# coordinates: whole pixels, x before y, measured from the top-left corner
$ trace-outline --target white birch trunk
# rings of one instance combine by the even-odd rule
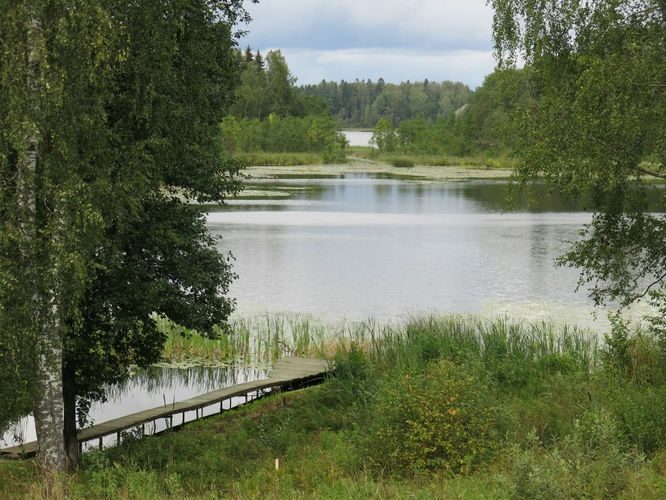
[[[63,430],[64,414],[62,382],[62,363],[63,345],[60,328],[60,317],[58,303],[55,293],[45,294],[38,274],[33,270],[27,273],[33,293],[33,326],[36,336],[37,364],[37,384],[33,407],[36,429],[40,451],[40,463],[46,472],[56,472],[63,471],[65,467],[64,436]],[[39,138],[34,117],[30,117],[31,131],[26,138],[26,150],[18,160],[17,185],[18,222],[23,235],[23,249],[24,265],[35,266],[34,258],[37,236],[37,175]],[[42,60],[41,24],[37,17],[32,17],[27,28],[27,42],[26,53],[28,70],[26,83],[29,97],[33,102],[31,111],[36,115],[39,111],[39,82]]]

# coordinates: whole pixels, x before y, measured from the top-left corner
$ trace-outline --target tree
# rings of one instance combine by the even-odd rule
[[[224,295],[234,274],[206,231],[202,211],[187,201],[215,201],[238,189],[237,165],[221,159],[216,130],[232,94],[237,62],[232,24],[248,17],[240,1],[183,0],[131,3],[114,0],[22,1],[0,3],[0,119],[0,367],[15,385],[0,384],[0,425],[22,414],[31,400],[36,422],[42,467],[53,472],[76,464],[76,417],[85,414],[86,401],[103,395],[103,386],[127,375],[128,364],[146,365],[158,359],[164,339],[150,317],[156,311],[184,324],[203,330],[226,319],[234,306]]]
[[[533,98],[523,110],[518,124],[521,140],[518,148],[523,159],[517,173],[523,182],[544,178],[571,195],[589,194],[594,213],[592,222],[581,231],[581,238],[560,261],[564,264],[579,267],[582,271],[580,283],[591,285],[591,296],[598,305],[614,300],[625,306],[647,295],[661,311],[654,320],[663,326],[666,312],[666,217],[647,212],[645,189],[649,179],[666,177],[666,2],[662,0],[606,0],[539,2],[524,0],[491,0],[495,10],[494,38],[500,66],[510,67],[522,58],[530,75]]]
[[[270,109],[268,114],[274,113],[280,116],[287,116],[290,112],[294,97],[293,86],[296,80],[291,74],[288,67],[285,59],[279,50],[269,51],[266,57],[266,91],[270,105]]]
[[[391,123],[387,118],[381,118],[377,123],[373,130],[373,134],[370,142],[381,151],[390,152],[394,151],[397,147],[398,139],[396,132]]]

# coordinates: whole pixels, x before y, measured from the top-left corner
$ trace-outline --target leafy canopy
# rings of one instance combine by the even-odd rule
[[[558,0],[549,2],[530,0],[490,0],[495,10],[494,36],[500,67],[511,67],[523,61],[530,75],[532,98],[523,109],[518,123],[521,139],[517,147],[522,161],[517,173],[522,182],[545,179],[571,195],[590,194],[593,221],[582,230],[580,239],[562,259],[561,263],[582,268],[580,284],[589,284],[592,297],[598,305],[614,301],[624,306],[648,294],[661,309],[666,303],[664,280],[666,276],[666,220],[663,215],[648,213],[645,192],[647,184],[666,175],[666,2],[661,0]]]
[[[150,316],[156,311],[190,327],[205,329],[225,321],[234,305],[225,295],[233,276],[228,263],[206,231],[202,209],[191,202],[214,202],[239,189],[238,164],[222,159],[217,127],[229,106],[236,78],[234,23],[248,19],[241,0],[170,0],[162,2],[129,2],[117,0],[34,0],[27,2],[0,1],[0,152],[0,374],[0,425],[25,413],[30,405],[39,318],[54,314],[64,346],[63,371],[65,386],[81,398],[102,397],[102,386],[124,377],[130,364],[146,365],[158,359],[163,341]],[[28,242],[21,228],[17,173],[31,135],[39,138],[37,151],[35,237]],[[40,28],[34,49],[40,53],[40,78],[27,86],[26,28],[36,21]],[[38,285],[57,307],[48,309],[34,302],[34,291],[24,286],[30,276],[39,276]],[[29,245],[29,258],[21,253]]]

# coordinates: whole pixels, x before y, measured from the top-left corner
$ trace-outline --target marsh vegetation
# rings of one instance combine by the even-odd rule
[[[349,332],[331,349],[318,333],[303,348],[335,357],[336,375],[321,386],[280,397],[271,397],[247,407],[189,425],[180,431],[138,441],[128,438],[120,448],[86,454],[81,472],[69,478],[70,497],[142,498],[219,495],[255,499],[268,493],[283,497],[401,497],[406,496],[496,498],[574,497],[582,494],[594,498],[617,496],[660,498],[666,493],[666,484],[661,473],[666,463],[663,407],[666,403],[666,373],[658,340],[643,331],[618,329],[604,346],[596,334],[573,328],[466,317],[419,316],[401,324],[375,331],[371,325]],[[32,463],[1,463],[0,468],[0,496],[40,495],[40,483]],[[289,341],[277,332],[272,336]],[[319,331],[317,324],[307,330]]]

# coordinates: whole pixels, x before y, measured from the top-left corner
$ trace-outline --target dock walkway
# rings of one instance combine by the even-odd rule
[[[231,398],[245,396],[245,402],[252,399],[251,394],[255,393],[255,398],[266,390],[289,390],[306,382],[322,378],[331,370],[331,365],[327,360],[291,357],[278,360],[266,379],[254,381],[223,388],[192,398],[120,417],[79,430],[78,437],[80,448],[87,442],[97,440],[100,449],[103,445],[103,438],[115,435],[118,443],[123,431],[139,428],[145,433],[145,425],[165,418],[167,428],[172,428],[197,419],[204,416],[204,408],[219,404],[219,411],[224,410],[224,401],[228,401],[231,409]],[[38,443],[34,441],[9,448],[0,449],[0,458],[14,458],[34,455],[38,450]],[[195,419],[186,420],[187,412],[195,412]],[[181,416],[180,423],[174,424],[174,416]]]

